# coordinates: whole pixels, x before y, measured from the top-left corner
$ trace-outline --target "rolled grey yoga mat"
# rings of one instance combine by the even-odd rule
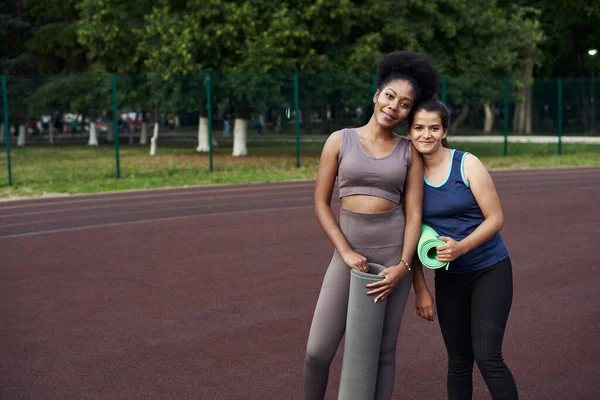
[[[354,269],[350,270],[351,276],[344,348],[338,400],[370,400],[374,398],[376,386],[380,351],[387,299],[374,303],[375,295],[367,296],[366,294],[370,289],[365,288],[366,284],[372,283],[384,279],[376,275],[386,268],[376,263],[369,263],[369,273],[361,272]]]

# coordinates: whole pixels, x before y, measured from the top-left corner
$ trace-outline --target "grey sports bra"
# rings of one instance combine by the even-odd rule
[[[342,137],[340,151],[338,159],[338,182],[340,198],[352,195],[369,195],[384,198],[399,204],[403,194],[407,173],[411,160],[411,142],[406,138],[398,136],[398,141],[391,152],[384,157],[379,158],[371,156],[363,149],[356,128],[342,129]]]

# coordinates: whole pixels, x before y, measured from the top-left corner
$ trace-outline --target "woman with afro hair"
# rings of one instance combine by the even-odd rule
[[[374,302],[387,299],[379,362],[375,400],[391,399],[394,384],[396,346],[402,316],[411,287],[412,275],[410,265],[420,236],[423,192],[423,160],[407,138],[393,133],[407,118],[413,108],[433,97],[437,91],[439,83],[438,73],[424,54],[405,51],[395,51],[383,57],[378,64],[373,114],[366,125],[334,132],[327,140],[322,151],[316,181],[314,197],[316,217],[335,250],[324,277],[308,337],[304,376],[304,399],[309,400],[323,399],[327,388],[329,369],[345,331],[351,269],[367,272],[369,261],[387,267],[381,274],[385,278],[367,286]],[[331,198],[337,178],[341,205],[338,222],[331,208]]]

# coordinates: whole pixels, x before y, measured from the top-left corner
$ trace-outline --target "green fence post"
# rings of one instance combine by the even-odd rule
[[[7,155],[8,184],[10,186],[12,186],[12,177],[11,158],[10,135],[9,122],[8,107],[7,96],[6,77],[2,74],[2,94],[3,98],[4,120],[4,126],[5,128],[4,132],[5,138],[5,144]]]
[[[116,172],[116,176],[118,180],[121,176],[120,171],[120,153],[119,140],[118,117],[117,110],[118,106],[117,87],[116,77],[113,73],[111,76],[112,86],[113,113],[113,123],[115,146]]]
[[[562,104],[562,79],[558,77],[557,84],[557,100],[558,122],[558,155],[562,155],[562,129],[563,125]]]
[[[504,79],[504,156],[507,156],[508,152],[508,138],[509,116],[509,80],[506,76]]]
[[[295,118],[295,123],[296,145],[297,168],[301,168],[300,153],[300,132],[299,109],[299,93],[298,74],[294,73],[294,96]],[[310,116],[306,116],[304,117],[310,118]]]
[[[442,101],[445,105],[447,101],[447,77],[448,76],[444,75],[442,77]]]
[[[212,128],[212,114],[211,91],[211,81],[210,74],[206,73],[205,77],[206,89],[206,96],[207,118],[208,137],[209,143],[209,171],[213,172],[214,169],[213,164],[213,142],[212,137],[213,139]]]

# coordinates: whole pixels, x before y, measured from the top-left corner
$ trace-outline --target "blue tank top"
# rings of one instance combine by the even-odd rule
[[[467,182],[464,175],[464,158],[468,153],[452,150],[450,166],[446,180],[440,185],[431,185],[425,177],[423,205],[423,223],[432,227],[441,236],[447,236],[457,241],[462,240],[474,231],[485,219]],[[461,273],[473,271],[488,267],[508,258],[508,252],[499,233],[496,233],[489,241],[452,261],[449,266],[448,273]]]

